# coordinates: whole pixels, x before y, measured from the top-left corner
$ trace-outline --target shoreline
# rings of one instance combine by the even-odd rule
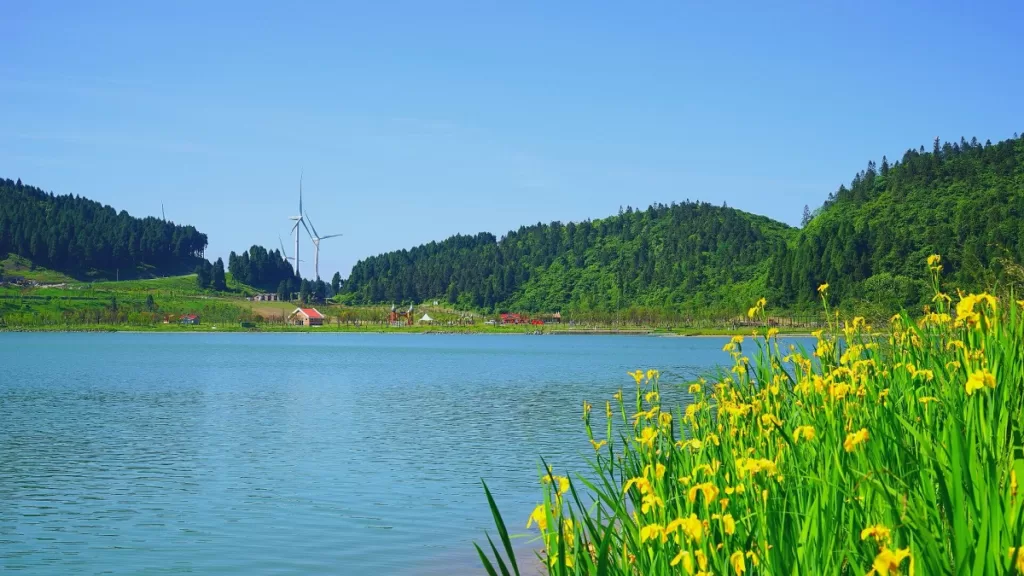
[[[636,336],[668,338],[725,338],[735,336],[751,336],[752,331],[747,329],[739,330],[725,329],[668,331],[649,329],[588,329],[521,331],[487,330],[465,329],[467,330],[424,329],[418,330],[365,328],[341,329],[287,328],[264,330],[242,329],[233,327],[225,328],[176,328],[142,329],[135,327],[66,327],[50,329],[46,327],[14,327],[0,328],[0,333],[97,333],[154,334],[339,334],[438,335],[486,335],[509,336]],[[810,331],[794,331],[792,332],[780,332],[779,337],[811,337]]]

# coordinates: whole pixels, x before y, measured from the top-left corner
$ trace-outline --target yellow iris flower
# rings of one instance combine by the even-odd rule
[[[982,369],[974,372],[968,377],[965,388],[967,395],[971,395],[976,391],[986,387],[995,388],[996,382],[994,375],[986,369]]]
[[[884,546],[874,560],[872,573],[881,576],[887,576],[890,574],[899,574],[899,565],[906,559],[912,557],[909,548],[906,548],[894,551]]]
[[[888,541],[891,535],[891,531],[883,525],[877,524],[878,525],[869,526],[861,531],[861,540],[865,540],[869,538],[873,538],[880,543]]]
[[[746,570],[746,564],[744,554],[742,551],[735,551],[730,557],[729,561],[733,569],[737,575],[743,574]]]
[[[867,428],[863,428],[856,432],[849,433],[846,438],[843,445],[846,452],[851,452],[859,445],[865,442],[869,439],[869,434]]]
[[[809,441],[814,439],[816,432],[813,426],[803,425],[805,426],[798,426],[793,432],[793,439],[795,443],[801,439]]]

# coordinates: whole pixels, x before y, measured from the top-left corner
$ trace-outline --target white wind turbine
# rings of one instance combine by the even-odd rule
[[[279,240],[281,257],[286,261],[294,261],[296,259],[292,256],[287,256],[285,248],[283,244],[283,241],[279,235]]]
[[[301,278],[299,267],[300,257],[299,259],[300,235],[298,228],[300,224],[309,232],[309,230],[306,226],[303,218],[302,199],[302,176],[300,173],[299,200],[299,212],[297,216],[288,217],[292,220],[296,222],[291,231],[294,235],[294,255],[293,260],[295,264],[295,275]]]
[[[307,220],[310,226],[306,228],[308,234],[309,234],[314,246],[314,259],[315,279],[320,280],[318,268],[320,243],[322,240],[342,236],[342,234],[334,234],[323,236],[319,236],[308,214],[305,214],[305,218],[302,222],[304,227]],[[310,232],[310,228],[312,228],[312,232]]]

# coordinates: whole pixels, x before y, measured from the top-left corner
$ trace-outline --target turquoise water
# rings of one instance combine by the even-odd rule
[[[0,334],[0,569],[32,573],[361,574],[468,574],[480,572],[472,543],[493,527],[479,479],[486,478],[513,532],[523,533],[526,516],[538,500],[537,467],[542,455],[559,470],[580,469],[590,449],[579,418],[582,399],[593,401],[597,413],[616,388],[633,386],[626,370],[657,367],[669,381],[689,378],[728,358],[720,350],[725,339],[594,336],[196,334]]]

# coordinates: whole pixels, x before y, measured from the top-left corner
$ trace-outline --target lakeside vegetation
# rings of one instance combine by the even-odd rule
[[[433,322],[388,323],[389,305],[348,306],[329,301],[302,301],[255,301],[247,299],[260,291],[237,281],[229,272],[225,277],[225,291],[198,287],[196,274],[155,279],[83,283],[66,279],[58,284],[31,286],[0,285],[0,330],[41,331],[209,331],[370,332],[415,333],[430,332],[510,334],[525,333],[639,333],[690,335],[734,334],[746,330],[746,319],[718,317],[670,319],[623,313],[618,318],[564,317],[562,323],[501,325],[494,316],[460,311],[444,303],[416,306],[414,320],[428,313]],[[315,307],[326,316],[324,326],[300,327],[288,323],[288,315],[301,304]],[[822,321],[819,316],[777,318],[781,330],[792,333],[807,333]],[[202,322],[197,326],[183,325],[178,321],[185,314],[197,314]],[[41,278],[51,277],[52,271],[36,268],[35,273]]]
[[[590,441],[589,470],[577,474],[546,469],[541,478],[543,499],[528,519],[514,519],[540,532],[533,542],[548,574],[713,574],[988,575],[1024,573],[1024,411],[1024,300],[1000,299],[985,293],[952,297],[939,290],[940,257],[928,257],[934,303],[919,319],[898,313],[878,332],[859,317],[842,321],[830,306],[830,286],[817,289],[831,322],[812,350],[782,346],[773,328],[765,326],[748,338],[736,336],[722,350],[732,358],[732,368],[688,386],[693,402],[681,410],[661,405],[658,371],[632,372],[632,384],[601,402],[583,404],[583,423]],[[488,574],[520,573],[508,529],[488,491],[500,541],[478,552]],[[765,319],[764,299],[748,311],[753,318]]]

